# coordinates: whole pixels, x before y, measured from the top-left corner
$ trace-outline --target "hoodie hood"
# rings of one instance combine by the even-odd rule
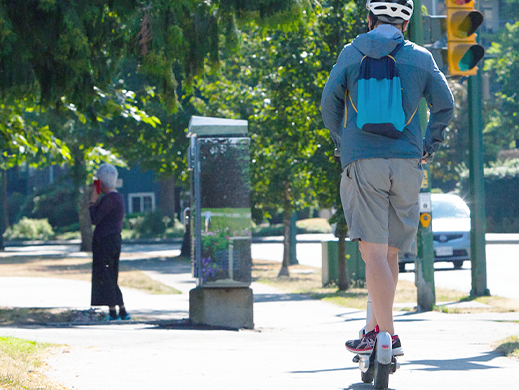
[[[372,58],[377,59],[381,58],[389,54],[402,42],[404,42],[403,34],[394,26],[387,24],[383,24],[369,32],[358,36],[353,40],[352,45],[365,55]]]

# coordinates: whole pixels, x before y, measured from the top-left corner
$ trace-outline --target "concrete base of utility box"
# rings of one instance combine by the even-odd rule
[[[253,314],[253,292],[251,288],[247,287],[234,287],[232,288],[197,288],[190,290],[189,303],[189,317],[191,322],[196,325],[204,325],[234,328],[254,329]]]

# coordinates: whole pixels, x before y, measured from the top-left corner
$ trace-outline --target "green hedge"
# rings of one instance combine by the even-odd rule
[[[485,207],[486,213],[487,232],[502,233],[519,233],[519,159],[512,159],[510,160],[492,163],[488,167],[484,168]],[[461,196],[468,199],[469,189],[469,170],[464,166],[460,171],[460,181],[458,185]]]
[[[18,213],[16,220],[25,217],[33,219],[47,219],[50,224],[54,229],[64,227],[79,222],[78,212],[75,203],[76,194],[73,187],[70,182],[63,178],[50,186],[37,191],[26,198]]]
[[[184,227],[177,219],[173,220],[169,217],[163,215],[161,211],[158,210],[153,212],[137,213],[128,214],[123,221],[123,228],[132,231],[131,237],[134,238],[182,237],[184,233]]]
[[[47,219],[30,219],[24,216],[19,222],[7,228],[4,234],[4,238],[7,240],[47,240],[53,236],[54,232]]]

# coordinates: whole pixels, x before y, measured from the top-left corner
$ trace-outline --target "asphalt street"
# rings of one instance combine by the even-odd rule
[[[487,284],[491,294],[519,300],[519,288],[517,284],[517,275],[519,275],[519,235],[504,234],[500,235],[493,234],[488,236],[492,243],[486,245],[487,279]],[[470,262],[466,261],[463,268],[455,271],[451,263],[436,263],[435,284],[439,287],[452,289],[467,293],[471,291],[472,277],[470,267]],[[122,260],[136,260],[146,258],[166,258],[180,255],[181,244],[176,243],[168,244],[124,244]],[[300,264],[321,268],[322,264],[322,246],[319,240],[330,240],[335,238],[329,235],[298,235],[297,257]],[[55,245],[49,246],[8,247],[0,256],[25,255],[62,255],[84,257],[88,255],[79,251],[79,245]],[[253,243],[251,249],[252,259],[282,262],[283,252],[283,245],[280,237],[272,239],[267,239],[265,243]],[[409,264],[406,268],[408,272],[399,274],[400,280],[414,281],[413,265]]]

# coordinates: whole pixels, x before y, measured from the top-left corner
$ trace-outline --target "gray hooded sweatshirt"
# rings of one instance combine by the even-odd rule
[[[324,123],[329,130],[334,141],[340,149],[341,161],[343,167],[356,160],[370,158],[420,158],[425,155],[434,153],[444,139],[443,133],[452,118],[454,104],[452,95],[444,75],[439,70],[431,54],[426,49],[406,40],[404,45],[395,55],[398,73],[401,78],[403,106],[407,124],[400,139],[394,139],[360,130],[356,125],[357,115],[351,103],[357,106],[357,84],[361,59],[364,55],[377,59],[389,54],[404,40],[402,33],[393,25],[381,25],[368,33],[360,35],[344,48],[331,72],[322,94],[321,111]],[[426,99],[430,112],[430,116],[424,139],[421,133],[418,106],[422,97]],[[345,93],[347,89],[350,96],[347,100],[347,123],[345,123]]]

